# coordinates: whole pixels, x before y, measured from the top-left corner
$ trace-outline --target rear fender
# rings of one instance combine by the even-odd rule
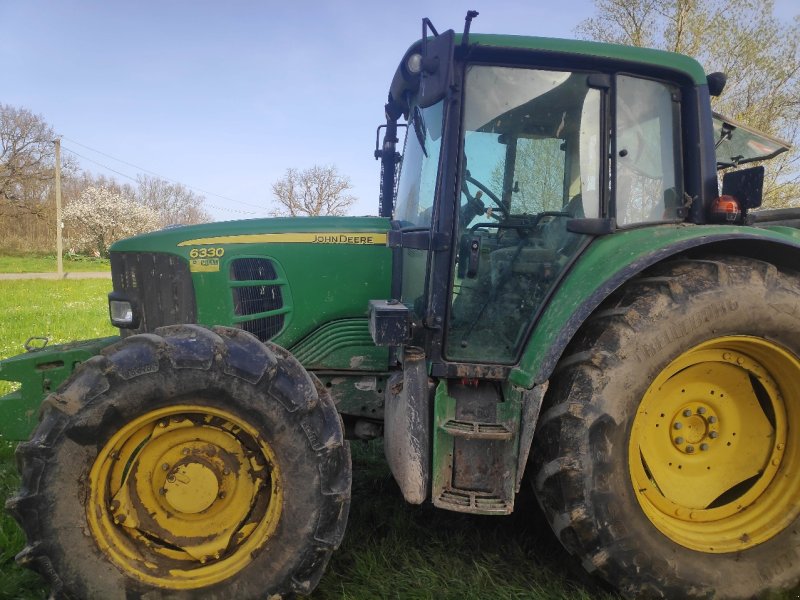
[[[779,264],[800,265],[800,230],[787,227],[764,228],[733,226],[668,225],[627,230],[598,238],[590,245],[565,278],[535,326],[518,364],[510,373],[509,379],[513,384],[529,389],[548,380],[567,345],[591,313],[615,290],[646,268],[682,253],[739,255],[772,260]]]
[[[102,338],[60,345],[49,346],[39,350],[35,350],[0,361],[0,380],[20,383],[19,388],[5,395],[0,397],[0,440],[11,440],[18,441],[28,439],[38,421],[39,408],[43,400],[51,391],[55,391],[72,373],[79,364],[100,353],[103,348],[121,339],[118,335]]]

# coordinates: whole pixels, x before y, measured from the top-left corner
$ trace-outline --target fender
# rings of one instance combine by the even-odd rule
[[[577,261],[552,298],[535,327],[518,364],[510,373],[510,381],[514,384],[529,389],[548,380],[567,345],[588,317],[613,291],[650,266],[691,249],[706,248],[710,252],[722,244],[726,254],[760,257],[777,256],[779,262],[789,261],[793,264],[800,264],[800,230],[781,226],[758,228],[754,227],[680,224],[627,230],[597,238]]]
[[[38,422],[39,410],[43,400],[51,391],[55,391],[72,373],[77,365],[100,353],[103,348],[120,340],[119,335],[66,344],[49,346],[39,350],[35,350],[0,361],[0,380],[20,383],[20,388],[0,397],[0,439],[18,441],[27,440]]]

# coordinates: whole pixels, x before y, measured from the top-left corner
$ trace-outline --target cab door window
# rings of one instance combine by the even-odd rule
[[[680,163],[679,109],[677,87],[660,82],[621,75],[616,78],[616,119],[615,138],[616,144],[614,197],[616,204],[616,217],[618,226],[625,226],[655,222],[680,220],[683,203],[683,193]]]
[[[475,65],[467,67],[465,83],[462,168],[457,233],[458,249],[452,283],[451,305],[445,343],[446,357],[451,360],[487,363],[512,363],[527,339],[528,330],[573,258],[580,250],[585,236],[566,230],[569,219],[598,216],[601,193],[600,123],[601,91],[589,87],[586,73]]]

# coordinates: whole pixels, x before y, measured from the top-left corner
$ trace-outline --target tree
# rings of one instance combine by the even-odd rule
[[[63,218],[65,226],[68,230],[67,243],[81,251],[97,252],[102,256],[108,256],[108,248],[113,242],[123,238],[154,230],[160,228],[160,219],[156,212],[150,208],[124,197],[105,188],[97,187],[87,187],[78,200],[69,203],[64,209]]]
[[[0,238],[0,244],[5,249],[50,250],[54,247],[55,233],[54,162],[54,144],[55,134],[51,126],[41,117],[24,108],[0,104],[0,230],[3,234]],[[62,161],[62,173],[65,178],[75,172],[75,162],[67,156]]]
[[[721,97],[713,100],[714,109],[734,119],[793,143],[794,149],[766,163],[765,205],[776,207],[800,204],[800,81],[800,18],[792,24],[781,23],[773,15],[774,0],[595,0],[597,14],[581,23],[576,30],[582,37],[609,42],[660,48],[693,56],[701,62],[708,72],[721,71],[728,73],[728,83]]]
[[[24,108],[0,104],[0,214],[9,214],[10,208],[18,213],[40,215],[46,207],[51,184],[54,179],[54,140],[56,136],[51,126],[41,117]],[[62,162],[63,175],[68,176],[75,171],[75,162],[66,157]]]
[[[272,185],[273,195],[278,205],[270,212],[274,216],[313,216],[330,215],[341,216],[346,214],[348,208],[355,202],[356,198],[347,193],[352,187],[349,177],[339,174],[335,166],[315,166],[302,171],[292,168],[287,169],[286,174]]]
[[[29,192],[34,187],[40,187],[41,182],[48,182],[53,178],[54,148],[53,142],[55,135],[51,127],[39,116],[32,113],[26,109],[3,104],[0,108],[0,197],[8,203],[18,207],[24,206],[29,198]]]
[[[182,184],[178,183],[171,183],[163,179],[146,175],[139,175],[137,179],[138,187],[135,193],[135,197],[139,203],[152,209],[158,214],[164,226],[201,223],[210,221],[211,217],[204,207],[205,198],[195,193]]]

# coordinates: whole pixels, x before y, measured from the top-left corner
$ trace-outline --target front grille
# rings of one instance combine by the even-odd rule
[[[274,280],[278,278],[272,261],[262,258],[241,258],[232,261],[230,268],[230,274],[231,280],[238,281],[263,280]]]
[[[238,327],[255,335],[262,341],[266,341],[278,334],[284,325],[284,314],[264,314],[283,309],[284,301],[280,283],[276,282],[278,276],[274,264],[269,259],[252,257],[233,260],[230,265],[229,275],[231,282],[247,282],[247,285],[236,285],[232,287],[234,314],[238,317],[254,315],[253,319],[236,322]]]
[[[238,287],[233,289],[234,312],[237,316],[248,315],[279,309],[283,307],[283,303],[281,291],[279,285],[261,285],[259,286]]]
[[[114,291],[121,293],[136,305],[140,316],[139,328],[120,330],[123,336],[152,331],[160,326],[185,323],[196,323],[196,310],[195,295],[188,262],[181,257],[162,253],[130,252],[111,252],[112,283]]]

